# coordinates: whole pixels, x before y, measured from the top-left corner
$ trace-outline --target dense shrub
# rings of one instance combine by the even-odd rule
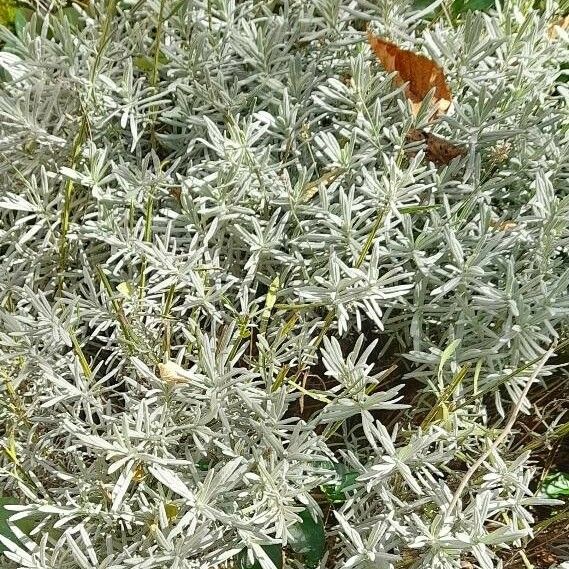
[[[521,547],[531,538],[536,506],[548,501],[534,495],[536,468],[513,420],[533,412],[532,393],[552,375],[551,351],[563,338],[568,311],[569,164],[568,91],[560,68],[569,56],[567,35],[547,33],[556,7],[534,12],[530,2],[511,1],[491,12],[427,19],[407,1],[329,0],[153,0],[134,2],[109,0],[68,13],[36,14],[28,24],[1,30],[0,143],[0,351],[3,494],[16,500],[3,568],[208,568],[220,565],[281,567],[312,567],[355,568],[500,566],[506,546]],[[403,94],[370,52],[364,32],[368,24],[379,34],[441,62],[454,95],[454,111],[427,125],[428,100],[415,119]],[[406,133],[422,127],[465,146],[466,155],[440,167],[407,150]],[[541,433],[545,442],[559,423],[555,415]],[[18,517],[34,521],[23,533]]]

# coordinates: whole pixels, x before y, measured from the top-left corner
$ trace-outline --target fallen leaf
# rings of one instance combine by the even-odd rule
[[[175,519],[179,516],[180,511],[180,507],[176,504],[173,502],[169,502],[164,504],[164,510],[166,514],[168,521],[171,521]]]
[[[454,144],[443,138],[419,129],[413,129],[406,135],[406,142],[423,142],[425,146],[425,157],[437,165],[444,165],[449,163],[455,158],[466,154],[466,150],[464,146]],[[417,153],[413,150],[408,150],[407,153],[412,156]]]
[[[435,115],[445,113],[450,107],[452,100],[452,95],[446,82],[443,70],[439,65],[426,56],[402,49],[390,42],[376,36],[368,30],[368,41],[373,51],[381,63],[388,72],[397,71],[396,82],[400,85],[407,83],[406,94],[411,103],[412,113],[416,116],[423,100],[430,90],[434,88],[434,101],[436,106]]]
[[[138,464],[135,468],[133,475],[133,480],[138,483],[142,482],[146,477],[146,472],[143,465],[142,464]]]
[[[539,545],[536,552],[534,554],[536,561],[543,567],[547,567],[558,566],[560,560],[556,555],[547,548],[547,544],[543,545]]]
[[[489,226],[499,231],[503,231],[506,232],[516,228],[518,224],[513,221],[509,220],[506,220],[502,221],[491,221]]]
[[[556,39],[559,35],[559,30],[569,30],[569,15],[565,16],[557,19],[548,26],[547,34],[550,40]]]
[[[181,200],[181,188],[179,187],[172,187],[169,191],[170,196],[179,201]]]
[[[169,361],[164,364],[160,363],[159,362],[158,366],[160,378],[167,384],[173,384],[186,383],[192,377],[189,373],[180,366],[174,362]]]
[[[311,200],[314,195],[317,194],[322,184],[325,186],[333,181],[340,175],[345,172],[345,168],[336,168],[331,171],[324,173],[321,177],[314,181],[307,184],[302,188],[300,200],[302,203],[306,203]]]

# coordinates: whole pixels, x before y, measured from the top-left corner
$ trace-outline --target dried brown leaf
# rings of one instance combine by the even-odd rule
[[[418,129],[413,129],[406,135],[406,142],[423,142],[426,158],[439,166],[447,164],[455,158],[466,154],[466,150],[464,146],[454,144],[443,138],[426,131]],[[408,149],[407,153],[412,156],[416,153]]]
[[[406,96],[410,99],[413,115],[417,114],[422,102],[431,89],[435,88],[434,99],[436,108],[435,115],[445,113],[449,108],[452,101],[452,95],[446,81],[443,69],[436,63],[426,56],[402,49],[396,45],[368,31],[368,40],[373,51],[385,69],[389,72],[397,71],[396,82],[401,85],[406,83]]]

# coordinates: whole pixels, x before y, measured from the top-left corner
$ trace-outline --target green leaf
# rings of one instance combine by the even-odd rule
[[[305,509],[299,513],[302,522],[294,524],[290,529],[290,533],[291,537],[290,544],[291,549],[296,553],[301,555],[306,569],[312,569],[318,566],[319,562],[324,555],[326,548],[326,536],[324,526],[321,519],[315,521],[308,510]]]
[[[541,485],[541,491],[547,496],[551,498],[569,497],[569,473],[563,472],[556,472],[546,476]]]
[[[495,0],[457,0],[451,1],[445,0],[442,5],[446,5],[450,8],[450,12],[454,18],[464,14],[469,11],[487,11],[495,7]],[[439,5],[431,12],[425,16],[424,20],[429,20],[436,19],[443,16],[445,12]],[[423,10],[432,4],[433,4],[433,0],[415,0],[412,5],[416,11]],[[449,11],[447,7],[447,14]]]
[[[432,1],[434,0],[415,0],[413,3],[413,7],[418,10],[423,9],[427,7],[434,2]]]
[[[85,22],[82,16],[75,6],[71,5],[72,6],[67,6],[60,9],[59,14],[66,18],[70,25],[71,29],[79,30],[85,28]]]
[[[447,0],[443,0],[438,2],[435,0],[414,0],[413,5],[414,11],[421,12],[421,16],[424,21],[432,21],[440,17],[443,13],[441,7]]]
[[[8,525],[8,518],[16,512],[11,511],[5,508],[6,505],[12,505],[19,504],[19,500],[15,498],[6,496],[0,496],[0,535],[9,539],[19,544],[19,541]],[[35,521],[30,518],[26,518],[17,521],[14,525],[18,527],[24,533],[29,534],[35,526]],[[0,554],[6,550],[6,548],[0,541]]]
[[[535,0],[533,5],[533,9],[542,12],[544,12],[546,8],[546,0]],[[564,5],[561,1],[560,6],[562,12],[566,12],[567,9],[569,9],[569,5]]]
[[[281,545],[277,544],[271,544],[262,546],[262,548],[274,564],[277,569],[282,569],[283,565],[283,554]],[[248,562],[246,549],[244,549],[237,555],[237,565],[238,569],[263,569],[258,560],[252,564]]]
[[[329,484],[321,486],[321,489],[330,503],[340,504],[346,501],[346,492],[354,485],[359,474],[357,471],[349,470],[342,464],[335,465],[340,479],[340,484]]]
[[[8,525],[8,519],[13,512],[8,511],[4,506],[8,504],[16,504],[17,500],[5,497],[0,497],[0,535],[9,539],[15,542],[17,539]],[[6,548],[0,541],[0,553],[4,552]]]
[[[201,458],[196,464],[197,468],[202,471],[207,471],[209,470],[211,465],[209,460],[205,458]]]
[[[495,7],[495,0],[454,0],[452,6],[452,10],[455,16],[456,15],[462,14],[468,11],[487,11]]]
[[[22,38],[22,33],[30,17],[33,12],[28,9],[19,8],[15,10],[13,22],[15,32],[18,37]]]

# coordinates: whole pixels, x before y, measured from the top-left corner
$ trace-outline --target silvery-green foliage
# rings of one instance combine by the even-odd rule
[[[208,568],[230,563],[241,552],[272,569],[263,545],[289,543],[301,509],[322,517],[321,486],[338,482],[334,463],[357,473],[344,501],[327,519],[328,549],[322,568],[460,567],[462,558],[484,569],[501,566],[499,552],[532,536],[533,506],[547,502],[528,490],[536,471],[527,452],[509,446],[491,447],[513,402],[518,403],[539,359],[562,332],[568,315],[569,160],[568,101],[560,66],[569,56],[566,35],[550,40],[546,30],[556,6],[537,14],[526,2],[506,1],[490,14],[469,13],[454,27],[443,18],[427,28],[409,1],[305,0],[113,0],[93,3],[75,25],[54,12],[35,18],[18,34],[1,28],[0,141],[0,408],[2,447],[0,474],[3,493],[20,497],[13,520],[32,517],[36,526],[29,536],[13,526],[19,542],[8,542],[3,567],[49,569]],[[454,95],[453,112],[428,128],[467,147],[465,156],[441,168],[404,152],[406,132],[427,126],[427,106],[413,119],[402,93],[372,55],[361,30],[367,25],[406,48],[425,53],[442,63]],[[460,496],[454,494],[467,469],[486,451],[488,456]],[[531,393],[520,402],[522,413],[532,412]],[[306,415],[304,406],[315,399],[319,406]],[[545,366],[536,382],[552,371]]]

